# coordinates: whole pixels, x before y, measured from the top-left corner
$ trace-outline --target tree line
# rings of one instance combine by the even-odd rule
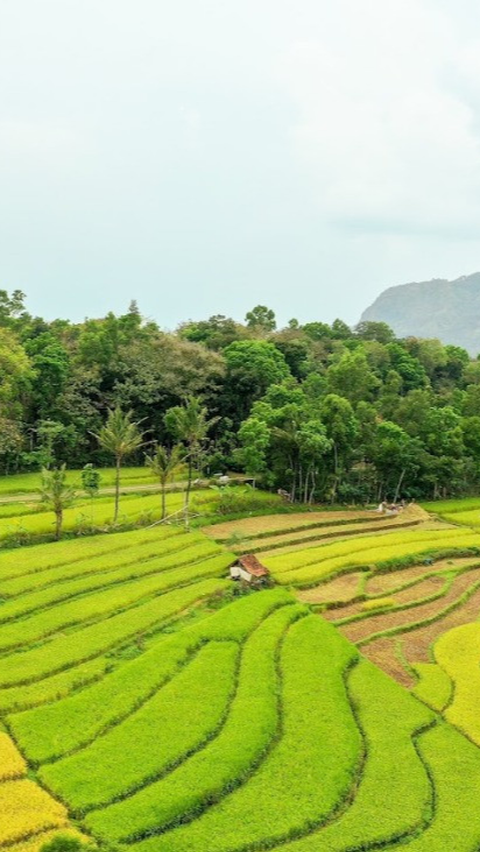
[[[473,493],[480,487],[480,362],[459,347],[415,338],[398,339],[384,322],[362,322],[352,329],[339,319],[330,324],[314,321],[302,324],[295,319],[279,330],[272,309],[259,305],[248,312],[243,324],[221,315],[181,324],[173,333],[163,332],[154,321],[144,319],[134,301],[126,313],[75,323],[59,319],[50,322],[28,314],[23,293],[0,291],[0,469],[4,474],[60,467],[108,466],[112,458],[112,447],[98,439],[115,411],[141,431],[141,441],[128,452],[132,463],[156,466],[157,476],[183,449],[190,489],[194,473],[210,475],[228,470],[241,471],[271,490],[283,489],[293,501],[368,502],[381,499],[420,498]]]

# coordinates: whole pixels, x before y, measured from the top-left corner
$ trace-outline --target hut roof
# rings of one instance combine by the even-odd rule
[[[238,561],[241,566],[251,574],[256,577],[267,576],[269,573],[267,568],[261,564],[257,558],[254,554],[247,554],[240,557]]]

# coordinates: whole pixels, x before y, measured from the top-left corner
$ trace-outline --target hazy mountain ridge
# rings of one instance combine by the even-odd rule
[[[475,356],[480,352],[480,272],[467,276],[463,276],[453,281],[438,278],[427,282],[414,282],[388,288],[362,314],[361,321],[383,321],[389,324],[399,337],[415,336],[426,338],[438,338],[445,344],[455,344],[463,347]]]

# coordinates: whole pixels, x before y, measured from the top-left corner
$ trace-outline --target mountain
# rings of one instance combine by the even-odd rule
[[[426,282],[417,282],[391,287],[385,290],[362,315],[361,321],[384,321],[392,328],[398,337],[415,336],[425,338],[437,338],[446,344],[453,344],[463,347],[471,354],[476,356],[480,351],[480,272],[467,276],[463,276],[453,281],[436,279]]]

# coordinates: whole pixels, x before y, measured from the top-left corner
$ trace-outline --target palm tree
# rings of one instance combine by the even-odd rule
[[[42,469],[42,484],[40,490],[40,498],[42,503],[53,510],[56,518],[55,535],[55,540],[58,541],[61,535],[64,509],[71,505],[76,495],[73,487],[69,486],[66,481],[66,466],[64,463],[60,468],[56,468],[52,470]]]
[[[102,448],[114,455],[116,471],[115,482],[115,505],[113,522],[116,523],[118,518],[120,486],[120,469],[124,457],[133,453],[142,445],[143,435],[138,428],[138,423],[132,421],[132,412],[123,413],[118,405],[114,410],[109,410],[106,424],[102,428],[96,436]]]
[[[166,485],[171,480],[181,464],[183,456],[183,448],[177,445],[170,450],[163,446],[157,444],[154,454],[151,456],[145,455],[145,463],[150,469],[153,475],[157,478],[160,483],[162,491],[162,520],[166,517]]]
[[[198,467],[205,444],[208,430],[219,418],[207,419],[208,410],[197,397],[189,397],[183,406],[175,406],[167,411],[164,418],[166,426],[175,437],[184,442],[187,448],[188,470],[188,476],[184,507],[186,524],[188,525],[188,513],[194,466]]]

